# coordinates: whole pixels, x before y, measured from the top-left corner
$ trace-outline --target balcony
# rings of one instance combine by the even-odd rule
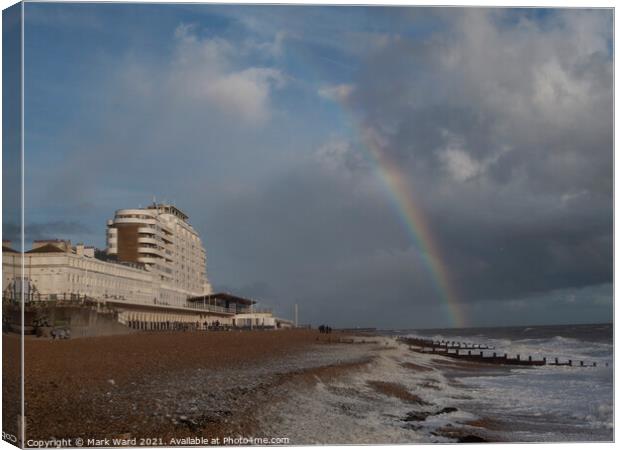
[[[152,237],[138,237],[138,243],[144,244],[148,244],[157,245],[161,244],[161,241]]]
[[[114,224],[151,224],[155,225],[158,221],[155,219],[146,219],[140,218],[126,217],[128,218],[122,217],[118,217],[114,219]]]
[[[141,254],[147,254],[156,255],[160,257],[164,257],[164,252],[160,249],[156,247],[141,246],[139,247],[138,248],[138,252]]]
[[[157,228],[148,226],[143,226],[145,227],[139,227],[137,230],[138,233],[159,236],[162,234]]]
[[[170,235],[174,234],[174,232],[172,228],[165,224],[161,222],[160,221],[160,225],[163,231],[168,234]]]
[[[162,262],[162,258],[157,257],[153,257],[139,256],[138,258],[138,262],[144,263],[147,264],[157,264],[161,262]]]

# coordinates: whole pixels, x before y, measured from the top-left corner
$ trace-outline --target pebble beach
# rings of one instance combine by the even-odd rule
[[[157,446],[278,444],[283,445],[340,444],[370,444],[535,441],[548,436],[572,439],[605,440],[607,430],[587,435],[588,429],[550,417],[537,416],[536,422],[525,422],[523,431],[531,431],[532,423],[541,425],[535,434],[523,434],[516,422],[505,415],[487,414],[483,393],[464,385],[471,376],[508,377],[513,369],[459,361],[441,356],[412,352],[407,345],[390,336],[348,335],[342,333],[322,334],[314,330],[148,333],[56,341],[47,339],[27,338],[25,342],[26,392],[26,445],[38,447],[51,440],[65,439],[63,446]],[[5,363],[18,355],[18,336],[4,335],[3,343]],[[5,422],[16,409],[6,399],[15,399],[5,383]],[[557,433],[550,435],[544,425],[546,419],[555,421]]]
[[[27,438],[38,440],[83,437],[98,439],[114,437],[157,437],[167,443],[170,439],[198,435],[209,436],[248,435],[257,432],[255,414],[262,404],[269,403],[273,386],[296,374],[302,378],[315,369],[332,376],[368,359],[362,347],[343,353],[338,347],[322,341],[318,332],[297,330],[292,331],[261,332],[149,333],[56,341],[48,339],[27,338],[25,344],[26,381],[25,385]],[[4,335],[4,357],[7,362],[17,360],[19,339],[13,335]]]

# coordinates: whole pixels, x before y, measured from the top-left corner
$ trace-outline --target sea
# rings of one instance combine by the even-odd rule
[[[505,437],[511,441],[613,441],[613,324],[580,324],[574,325],[533,326],[455,329],[409,330],[387,334],[460,342],[469,342],[489,346],[494,348],[483,352],[487,355],[493,353],[537,359],[547,358],[547,362],[554,362],[556,357],[561,364],[572,360],[573,366],[514,367],[490,372],[460,374],[457,378],[473,398],[468,404],[468,409],[476,415],[491,417],[501,417],[504,424],[508,424]]]
[[[311,391],[294,387],[283,393],[288,400],[272,410],[268,421],[278,425],[273,429],[291,438],[292,444],[381,444],[431,442],[459,442],[458,436],[497,442],[609,442],[614,440],[613,379],[613,324],[583,325],[537,326],[456,329],[392,330],[378,332],[382,340],[377,347],[383,346],[386,350],[377,352],[371,365],[344,378],[319,380]],[[572,359],[573,365],[525,367],[487,364],[462,364],[453,359],[414,352],[400,341],[399,336],[472,343],[492,347],[484,353],[526,357],[564,363]],[[422,400],[419,405],[376,391],[377,382],[401,386]],[[421,420],[410,420],[421,414],[427,416]]]

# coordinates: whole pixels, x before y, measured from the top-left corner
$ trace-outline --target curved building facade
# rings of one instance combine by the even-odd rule
[[[187,298],[211,294],[212,290],[206,274],[206,255],[201,239],[188,220],[188,216],[176,207],[168,204],[154,204],[146,208],[117,210],[113,219],[108,221],[107,238],[107,253],[121,262],[143,265],[160,283],[158,303],[173,305],[185,304]]]

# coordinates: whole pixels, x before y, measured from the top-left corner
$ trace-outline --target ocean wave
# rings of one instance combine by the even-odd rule
[[[529,441],[564,440],[609,440],[613,411],[611,400],[611,368],[603,367],[583,369],[576,367],[506,368],[469,366],[445,357],[411,352],[407,346],[386,338],[387,345],[379,345],[372,360],[361,369],[352,371],[336,379],[320,378],[314,385],[281,387],[282,391],[275,396],[286,400],[268,405],[261,413],[261,424],[274,427],[271,431],[290,436],[292,444],[365,444],[429,442],[454,442],[457,438],[455,432],[467,432],[501,440]],[[491,341],[519,351],[533,348],[505,339]],[[493,431],[485,425],[491,418],[502,424]],[[304,409],[303,424],[298,419],[300,404]],[[552,338],[556,344],[568,342]]]

